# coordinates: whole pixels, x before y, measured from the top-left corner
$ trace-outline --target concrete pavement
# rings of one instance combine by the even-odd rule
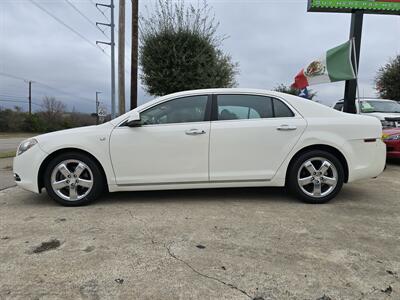
[[[331,203],[324,205],[309,205],[301,203],[285,194],[284,189],[237,189],[120,193],[106,195],[98,202],[86,207],[68,208],[57,206],[46,194],[36,195],[13,187],[0,192],[0,299],[266,299],[400,299],[400,164],[391,164],[380,178],[346,185],[340,195]]]
[[[26,139],[31,136],[33,136],[29,134],[11,133],[4,134],[0,133],[0,153],[15,151],[20,143],[22,141]],[[13,158],[7,158],[1,159],[0,157],[0,190],[10,187],[15,186],[15,184],[12,173],[12,162]]]
[[[3,152],[16,150],[20,142],[26,139],[28,137],[0,137],[0,152]]]
[[[15,184],[12,171],[12,164],[13,158],[6,158],[4,159],[0,159],[0,190],[14,186],[15,186]]]

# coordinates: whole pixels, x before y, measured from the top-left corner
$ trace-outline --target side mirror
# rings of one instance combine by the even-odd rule
[[[126,124],[129,127],[137,127],[141,126],[141,121],[140,114],[137,112],[132,112],[127,121]]]

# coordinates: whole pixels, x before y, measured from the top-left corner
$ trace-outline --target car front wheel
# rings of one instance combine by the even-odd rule
[[[44,184],[49,195],[52,198],[57,202],[65,206],[77,206],[87,204],[95,200],[100,196],[104,189],[104,179],[101,171],[98,165],[89,157],[81,153],[70,152],[72,153],[63,153],[52,160],[47,167],[44,176]]]
[[[298,157],[291,166],[289,172],[288,185],[291,191],[299,198],[305,202],[315,204],[326,203],[337,195],[340,191],[344,182],[344,170],[340,161],[332,154],[326,151],[314,150],[303,154]]]

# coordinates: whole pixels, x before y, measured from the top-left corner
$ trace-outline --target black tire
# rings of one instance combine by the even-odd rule
[[[49,196],[58,203],[64,206],[80,206],[89,204],[99,198],[104,191],[106,182],[100,167],[94,160],[87,155],[77,152],[67,152],[59,155],[50,161],[45,170],[43,179],[44,185]],[[51,179],[53,172],[58,165],[64,161],[77,161],[84,163],[89,168],[84,170],[81,176],[88,176],[87,178],[93,182],[91,188],[79,187],[79,183],[76,183],[76,188],[82,191],[82,198],[73,201],[67,200],[58,195],[52,186]],[[67,189],[60,190],[64,194],[70,193],[70,187],[65,188]],[[70,168],[73,168],[73,162]],[[68,180],[65,176],[63,179]],[[74,173],[73,172],[71,176],[72,178]],[[85,191],[88,192],[85,196]]]
[[[336,156],[326,151],[320,150],[311,150],[313,151],[306,152],[295,158],[288,171],[287,183],[286,184],[290,191],[298,198],[304,202],[314,204],[320,204],[328,202],[336,196],[340,191],[344,182],[344,167]],[[298,175],[302,179],[307,179],[309,171],[303,164],[311,160],[316,165],[321,157],[333,165],[335,167],[328,170],[332,175],[327,177],[336,178],[336,185],[329,186],[326,182],[326,177],[319,174],[318,170],[315,178],[312,173],[310,177],[313,179],[313,183],[301,186],[298,180]],[[315,188],[314,182],[319,182],[322,191],[320,196],[313,196],[309,193],[313,193]],[[323,196],[324,188],[327,194]],[[306,173],[304,177],[300,175]],[[335,169],[336,173],[332,170]],[[319,179],[325,177],[321,180]]]

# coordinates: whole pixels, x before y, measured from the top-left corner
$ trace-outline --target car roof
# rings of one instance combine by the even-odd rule
[[[202,89],[178,92],[159,97],[155,97],[155,99],[143,104],[135,109],[137,112],[143,111],[156,104],[175,98],[205,94],[256,94],[273,97],[284,100],[288,104],[298,113],[304,117],[317,115],[321,117],[328,117],[341,113],[329,107],[319,103],[293,95],[279,92],[261,89],[237,88],[213,88],[211,89]],[[130,112],[129,112],[112,120],[110,122],[115,125],[127,118],[127,116]],[[315,113],[317,109],[318,113]]]
[[[226,93],[232,94],[237,93],[262,94],[268,94],[274,96],[280,96],[285,95],[280,92],[273,91],[264,89],[239,88],[212,88],[210,89],[200,89],[184,91],[178,92],[164,96],[160,97],[161,98],[166,97],[171,98],[175,97],[191,95],[196,94],[210,94],[219,93],[217,94]]]
[[[371,98],[356,98],[356,100],[365,101],[371,101],[388,102],[394,102],[392,101],[396,102],[396,101],[388,99]],[[342,103],[345,101],[342,99],[338,101],[337,100],[336,104]]]
[[[371,98],[361,98],[360,100],[372,101],[376,101],[389,102],[393,102],[394,100],[387,99]]]

